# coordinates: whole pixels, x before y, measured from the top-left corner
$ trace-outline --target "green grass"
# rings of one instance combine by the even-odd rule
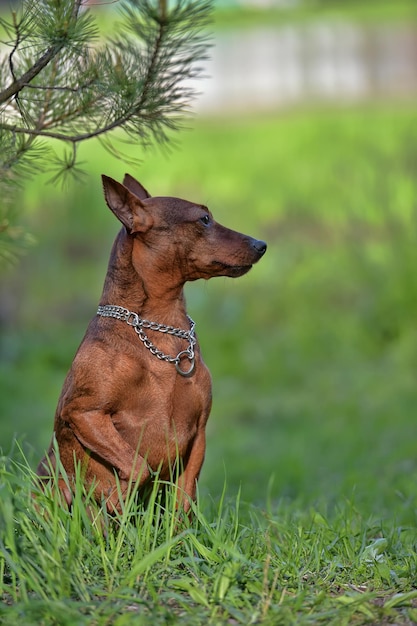
[[[0,545],[4,560],[0,623],[49,624],[233,623],[298,624],[411,624],[416,621],[416,494],[417,464],[415,456],[417,264],[417,115],[414,107],[397,103],[336,110],[298,111],[275,117],[196,121],[194,130],[182,134],[180,147],[167,157],[151,152],[136,169],[115,161],[93,145],[84,148],[83,157],[88,164],[88,182],[61,193],[37,180],[26,189],[27,226],[39,241],[15,270],[3,277],[0,377],[0,438],[5,463],[0,483]],[[136,175],[153,194],[174,194],[208,203],[219,221],[268,241],[267,256],[245,278],[192,284],[187,290],[189,312],[195,320],[204,355],[214,379],[214,405],[209,423],[207,459],[203,469],[195,521],[175,529],[173,508],[162,511],[157,501],[149,514],[133,505],[128,515],[138,518],[136,526],[121,522],[110,528],[105,539],[89,524],[80,497],[73,517],[58,507],[53,492],[38,510],[29,497],[30,475],[12,441],[17,435],[33,467],[48,443],[56,401],[66,372],[100,294],[110,247],[118,225],[103,203],[99,177],[101,171],[121,180],[125,169]]]
[[[240,508],[239,498],[227,502],[222,494],[216,505],[207,502],[195,506],[192,522],[180,518],[175,510],[174,489],[170,492],[163,507],[154,488],[147,510],[136,502],[133,493],[122,514],[110,519],[93,504],[78,481],[72,513],[61,508],[59,496],[53,488],[42,494],[35,490],[35,501],[28,490],[31,474],[24,461],[19,466],[3,460],[1,471],[2,492],[0,502],[1,521],[0,590],[3,602],[0,606],[0,620],[5,626],[21,622],[26,625],[115,624],[231,624],[411,624],[416,618],[417,591],[413,588],[416,572],[415,529],[394,526],[392,520],[383,522],[377,517],[364,518],[351,502],[342,502],[330,516],[316,509],[303,510],[287,504],[271,505],[264,510],[252,507]]]
[[[364,2],[360,0],[312,0],[304,2],[296,2],[293,6],[281,7],[261,7],[240,5],[227,7],[217,4],[217,9],[214,14],[214,22],[216,29],[253,28],[255,26],[278,26],[290,23],[310,22],[314,20],[321,21],[338,20],[351,21],[364,24],[387,23],[415,20],[417,16],[416,4],[411,0],[381,0]]]

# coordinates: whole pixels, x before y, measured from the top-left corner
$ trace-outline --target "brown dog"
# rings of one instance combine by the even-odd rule
[[[80,462],[86,486],[95,484],[95,496],[98,501],[104,498],[109,511],[119,510],[131,483],[138,481],[140,489],[152,481],[155,471],[163,481],[172,478],[172,467],[180,460],[181,470],[177,470],[181,505],[186,512],[196,492],[196,483],[205,456],[205,428],[211,406],[211,381],[209,372],[202,359],[192,320],[187,316],[183,288],[185,282],[217,276],[237,277],[246,273],[265,253],[267,244],[218,225],[206,207],[172,197],[151,197],[135,179],[126,174],[123,184],[102,176],[106,203],[123,225],[114,243],[98,311],[90,323],[65,381],[55,416],[54,431],[62,464],[71,482],[75,474],[75,461]],[[53,443],[38,467],[38,475],[48,477],[56,464]],[[69,506],[72,500],[71,493],[61,477],[59,485]]]

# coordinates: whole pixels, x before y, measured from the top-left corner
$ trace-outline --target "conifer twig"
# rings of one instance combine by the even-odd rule
[[[98,31],[90,9],[84,9],[82,0],[24,0],[20,14],[13,13],[10,22],[0,19],[7,40],[0,40],[10,51],[0,58],[0,194],[4,201],[0,209],[0,258],[5,239],[12,232],[10,204],[14,195],[13,186],[20,183],[23,177],[32,176],[39,168],[56,170],[55,180],[69,173],[77,174],[77,146],[82,142],[98,137],[109,152],[114,155],[113,132],[118,129],[132,141],[145,147],[152,141],[163,143],[168,140],[167,131],[178,129],[193,92],[184,82],[199,75],[200,70],[195,64],[207,57],[208,42],[205,31],[210,15],[212,0],[171,0],[170,4],[165,0],[119,0],[123,21],[114,27],[112,38],[97,38]],[[70,146],[63,156],[52,149],[55,144]]]

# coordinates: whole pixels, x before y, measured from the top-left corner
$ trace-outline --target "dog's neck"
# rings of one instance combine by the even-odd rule
[[[100,304],[112,304],[125,307],[152,321],[182,326],[186,317],[186,306],[183,288],[183,284],[168,287],[154,275],[153,268],[142,267],[140,275],[132,264],[132,255],[134,240],[123,228],[119,233],[113,245],[103,289]]]

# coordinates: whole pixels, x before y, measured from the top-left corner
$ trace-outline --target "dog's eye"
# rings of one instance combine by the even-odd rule
[[[210,216],[207,214],[200,218],[200,222],[204,224],[204,225],[208,225],[210,222]]]

